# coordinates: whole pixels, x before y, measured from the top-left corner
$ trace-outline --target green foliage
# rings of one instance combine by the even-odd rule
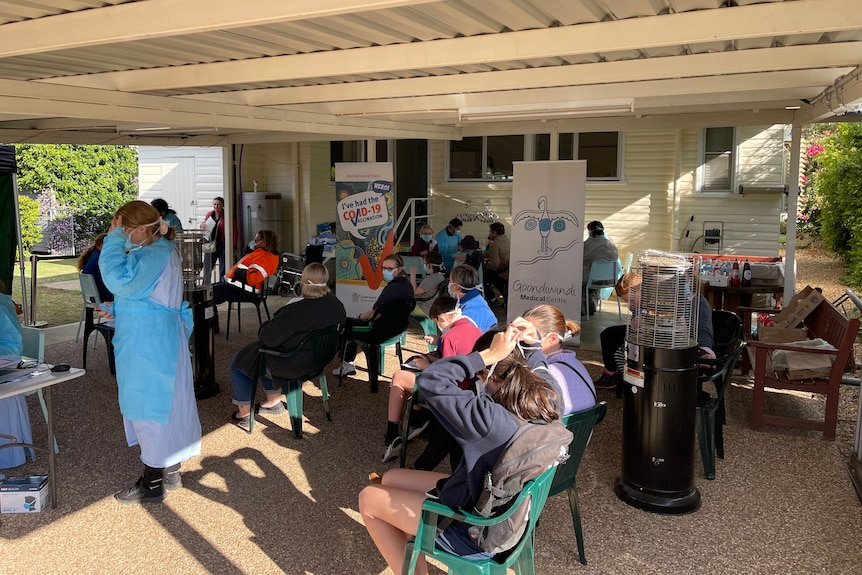
[[[78,249],[86,247],[91,243],[91,238],[108,227],[115,210],[124,203],[137,198],[138,193],[137,174],[137,152],[135,148],[120,146],[104,146],[21,144],[15,146],[19,173],[18,186],[21,191],[37,194],[42,198],[43,216],[46,208],[52,209],[52,227],[49,244],[56,250],[58,241],[54,236],[62,237],[64,242],[73,237]],[[63,220],[54,220],[55,214],[62,214]],[[53,230],[54,226],[63,230]]]
[[[852,123],[837,124],[835,131],[823,139],[823,152],[817,157],[821,167],[816,179],[815,187],[822,203],[822,220],[821,231],[826,247],[840,255],[848,265],[848,280],[855,285],[862,285],[862,124]]]
[[[72,208],[75,213],[100,210],[111,215],[118,206],[137,197],[137,152],[134,148],[119,146],[101,146],[23,144],[15,146],[20,175],[18,186],[21,191],[35,193],[49,189],[53,189],[60,204]]]
[[[24,251],[29,252],[42,238],[42,231],[38,223],[40,216],[40,207],[38,201],[25,196],[18,196],[19,212],[21,225],[22,241]]]

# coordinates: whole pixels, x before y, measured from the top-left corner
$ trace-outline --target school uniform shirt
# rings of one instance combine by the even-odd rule
[[[492,469],[506,445],[518,428],[518,423],[507,409],[493,400],[490,394],[483,392],[477,395],[473,391],[460,389],[458,383],[473,376],[486,367],[478,351],[465,355],[459,355],[438,360],[425,369],[417,380],[420,392],[433,414],[463,449],[463,457],[451,476],[440,480],[437,485],[440,502],[453,508],[467,508],[476,501],[481,492],[485,473]],[[547,369],[544,355],[540,349],[527,349],[526,354],[527,365],[556,389],[558,385]]]
[[[462,314],[474,322],[475,324],[483,333],[497,324],[497,318],[491,310],[487,302],[481,294],[478,289],[470,289],[459,301]]]
[[[593,407],[596,403],[596,395],[593,382],[586,368],[577,358],[576,353],[570,350],[561,349],[548,355],[547,359],[548,369],[555,377],[560,387],[562,404],[560,407],[561,415],[565,415]]]

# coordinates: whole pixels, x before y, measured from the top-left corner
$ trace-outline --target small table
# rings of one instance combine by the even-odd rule
[[[44,389],[44,397],[46,405],[46,422],[48,441],[49,487],[52,509],[57,507],[56,475],[55,470],[54,435],[52,405],[52,387],[56,384],[71,380],[85,375],[86,371],[78,368],[71,368],[68,372],[54,372],[48,371],[21,381],[0,384],[0,399],[3,399]]]
[[[783,292],[783,285],[757,286],[748,286],[744,287],[738,286],[730,286],[722,287],[703,284],[702,289],[705,296],[712,310],[728,310],[738,314],[740,306],[747,307],[752,307],[752,300],[754,295],[759,294],[775,295]],[[780,300],[780,295],[775,299]]]

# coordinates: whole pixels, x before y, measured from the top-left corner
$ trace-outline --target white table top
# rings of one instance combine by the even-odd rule
[[[31,392],[82,376],[87,372],[83,369],[77,368],[72,368],[68,371],[62,372],[56,372],[47,371],[20,381],[5,383],[0,384],[0,399],[2,399]]]

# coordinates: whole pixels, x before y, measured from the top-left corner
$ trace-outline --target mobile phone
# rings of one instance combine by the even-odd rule
[[[436,486],[425,492],[426,496],[428,499],[439,500],[439,493],[437,488]]]

